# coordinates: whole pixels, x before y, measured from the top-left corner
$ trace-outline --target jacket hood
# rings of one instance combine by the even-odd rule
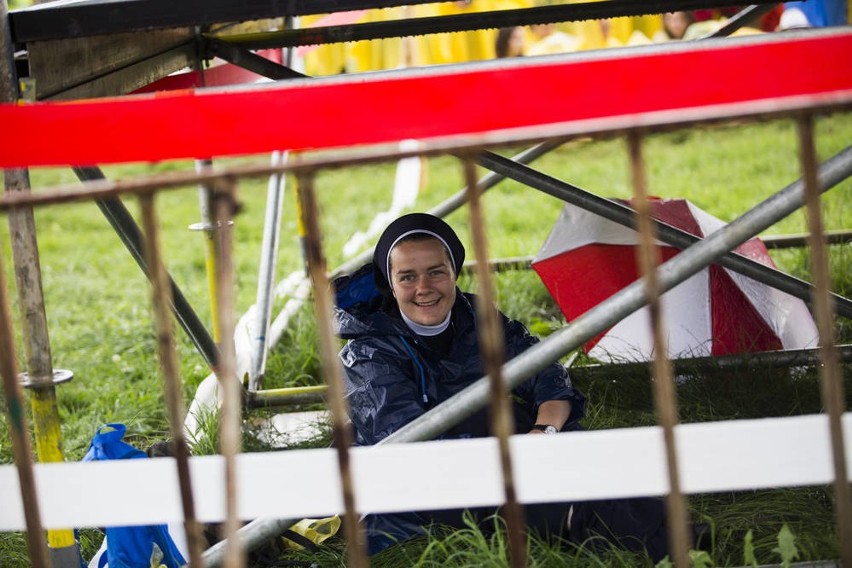
[[[350,275],[343,276],[334,280],[335,304],[334,314],[337,334],[344,339],[353,339],[367,335],[376,336],[380,335],[413,336],[414,334],[401,318],[382,308],[388,299],[380,292],[375,280],[375,265],[369,262]],[[464,296],[456,287],[456,303]]]
[[[386,299],[380,292],[375,281],[375,271],[373,263],[368,263],[349,275],[339,277],[333,281],[335,292],[335,307],[334,312],[337,335],[345,339],[352,339],[365,335],[398,335],[411,333],[401,320],[392,317],[381,308]]]

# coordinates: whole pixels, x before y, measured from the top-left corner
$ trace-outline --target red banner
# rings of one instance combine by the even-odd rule
[[[651,113],[804,97],[815,104],[852,101],[852,32],[840,32],[788,39],[775,35],[700,43],[667,44],[660,48],[605,51],[548,58],[504,60],[479,65],[271,83],[229,90],[197,90],[82,101],[0,105],[0,167],[98,164],[262,153],[271,151],[327,148],[480,133],[491,131],[615,117],[639,117]]]

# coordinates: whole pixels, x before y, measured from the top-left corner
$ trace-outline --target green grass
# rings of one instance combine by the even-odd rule
[[[74,371],[75,380],[57,389],[66,460],[80,460],[97,426],[107,422],[127,423],[131,442],[143,448],[169,435],[158,369],[147,282],[93,203],[39,209],[36,214],[46,304],[54,366]],[[795,124],[784,120],[744,125],[721,125],[649,136],[643,143],[650,194],[666,197],[684,197],[727,222],[795,180],[799,173]],[[755,552],[760,562],[778,562],[773,552],[780,529],[786,523],[797,538],[801,560],[837,557],[829,490],[819,487],[690,497],[694,518],[710,523],[714,537],[712,557],[716,565],[741,565],[746,534],[752,529]],[[818,379],[814,373],[699,373],[678,390],[683,422],[794,415],[821,412]],[[343,263],[342,246],[355,231],[366,227],[376,212],[387,209],[394,178],[393,164],[326,170],[316,180],[329,268]],[[561,208],[560,201],[506,180],[484,197],[490,253],[494,257],[533,255],[543,243]],[[202,236],[186,228],[199,220],[197,190],[190,188],[161,194],[157,199],[165,258],[171,274],[206,324],[210,319]],[[623,139],[596,141],[576,140],[541,158],[534,166],[602,197],[630,197],[629,164]],[[375,566],[504,566],[504,545],[471,529],[395,547],[374,559]],[[613,381],[583,380],[578,374],[577,381],[590,398],[586,427],[597,429],[654,424],[656,419],[647,378],[625,376]],[[266,180],[243,180],[238,188],[242,211],[235,222],[236,309],[240,315],[255,301],[258,253],[262,238]],[[296,316],[268,362],[267,386],[276,387],[321,383],[313,310],[305,309]],[[496,275],[497,300],[502,310],[544,336],[566,322],[534,272],[513,272]],[[429,159],[417,210],[429,209],[464,186],[462,166],[452,157]],[[606,560],[530,541],[531,566],[564,566],[567,558],[577,566],[634,566],[635,559],[617,554]],[[301,269],[293,184],[289,178],[283,213],[279,276]],[[852,113],[824,116],[817,123],[817,152],[823,160],[845,148],[852,139]],[[826,229],[852,229],[852,183],[848,180],[822,197]],[[184,398],[189,402],[208,369],[180,330],[177,335]],[[832,246],[830,258],[833,289],[845,296],[852,296],[852,246]],[[808,254],[800,249],[770,252],[780,268],[811,281]],[[108,178],[121,179],[146,173],[193,169],[189,162],[107,167]],[[27,566],[24,541],[20,534],[0,534],[0,565]],[[6,217],[0,223],[0,245],[11,301],[17,303]],[[42,168],[31,173],[34,189],[75,181],[71,172]],[[800,233],[808,228],[801,210],[768,229],[769,234]],[[343,566],[342,543],[333,540],[314,558],[322,566]],[[0,421],[0,463],[13,463],[5,414]],[[448,217],[467,246],[470,242],[466,208]],[[835,325],[840,342],[852,340],[850,321],[839,317]],[[243,442],[247,451],[266,451],[247,426]],[[196,441],[195,454],[216,452],[216,437]],[[85,531],[85,549],[90,555],[99,543],[99,531]],[[19,362],[24,355],[16,309],[13,305]],[[266,156],[223,161],[236,164],[266,163]],[[476,289],[474,278],[465,275],[461,286]],[[132,197],[124,201],[133,214],[139,209]],[[849,393],[850,366],[843,368]],[[213,432],[216,417],[205,418]]]

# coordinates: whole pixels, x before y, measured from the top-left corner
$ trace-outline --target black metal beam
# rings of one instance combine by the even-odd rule
[[[242,0],[238,2],[227,0],[84,0],[69,4],[56,2],[41,4],[9,13],[13,41],[20,44],[31,41],[55,39],[195,25],[204,27],[215,23],[239,22],[271,18],[329,13],[374,8],[430,3],[435,0]]]
[[[227,0],[186,0],[179,2],[168,0],[86,0],[72,4],[52,6],[48,3],[9,13],[13,39],[18,44],[34,41],[86,36],[194,25],[202,27],[218,23],[247,21],[262,19],[427,3],[434,3],[427,0],[248,0],[237,3]],[[738,6],[743,4],[740,0],[610,0],[605,2],[588,2],[576,4],[542,6],[534,8],[472,13],[468,14],[327,27],[288,31],[280,36],[282,42],[267,47],[282,47],[389,37],[400,37],[433,33],[553,22],[586,20],[660,13],[669,11]],[[776,2],[756,2],[766,4]]]
[[[226,40],[248,49],[262,49],[377,39],[392,37],[402,37],[480,29],[487,29],[557,22],[580,21],[660,13],[673,10],[687,10],[742,5],[736,0],[649,0],[641,2],[634,0],[610,0],[603,2],[590,2],[562,5],[550,5],[531,8],[472,13],[449,16],[440,16],[288,30],[273,33],[253,34]],[[773,5],[778,2],[764,2]]]
[[[777,5],[777,3],[768,3],[770,4],[754,5],[748,6],[732,17],[717,30],[700,39],[719,37],[726,37],[743,27],[751,26],[761,18],[773,10]]]
[[[308,77],[290,68],[272,61],[245,49],[214,38],[207,38],[205,42],[206,48],[205,58],[210,59],[218,57],[226,61],[272,80],[279,80]]]

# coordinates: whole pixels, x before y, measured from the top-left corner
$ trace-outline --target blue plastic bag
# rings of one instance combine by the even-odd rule
[[[169,568],[179,568],[187,564],[170,535],[166,525],[143,525],[137,526],[109,527],[105,528],[107,549],[106,554],[100,557],[98,566],[102,567],[106,564],[111,568],[151,568],[153,555],[156,562],[155,566],[165,566]],[[114,423],[100,426],[91,442],[83,461],[93,461],[123,459],[148,459],[145,453],[122,441],[126,428],[123,424]],[[121,505],[120,495],[116,495],[116,507]],[[158,555],[163,556],[156,561]]]

